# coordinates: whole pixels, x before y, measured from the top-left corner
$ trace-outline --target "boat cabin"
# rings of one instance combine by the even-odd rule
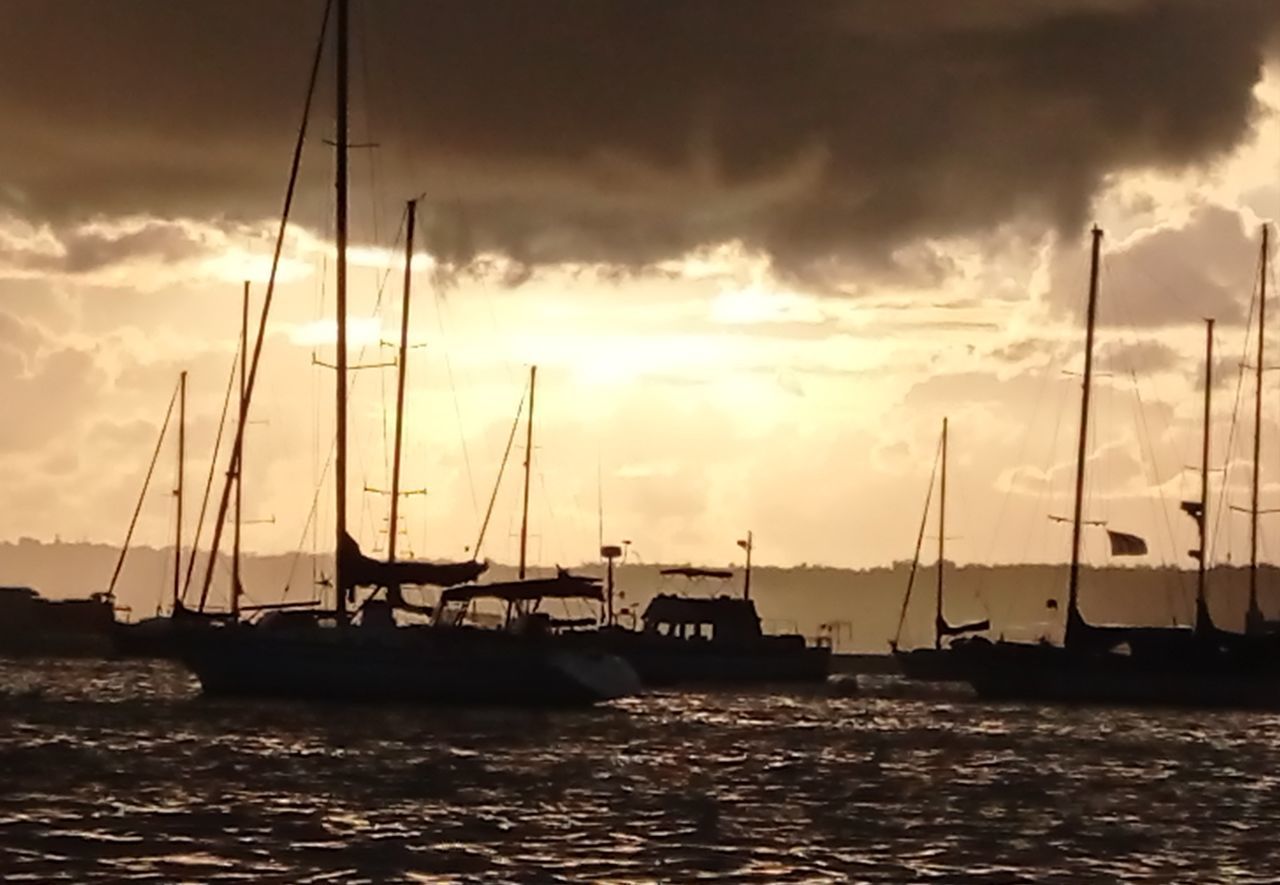
[[[753,601],[723,595],[712,598],[694,598],[669,594],[660,594],[652,599],[642,615],[643,633],[683,639],[700,639],[719,642],[748,642],[760,639],[762,635],[761,622]]]

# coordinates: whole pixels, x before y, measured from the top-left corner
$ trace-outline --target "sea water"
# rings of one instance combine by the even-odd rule
[[[982,882],[1181,881],[1271,882],[1280,878],[1280,717],[1251,714],[1064,709],[978,703],[962,688],[917,687],[891,677],[862,677],[862,693],[850,698],[821,690],[655,693],[590,710],[554,713],[386,708],[208,700],[182,668],[164,663],[0,661],[0,881],[179,881],[224,882],[437,881],[606,882],[723,880],[736,882],[845,881]]]

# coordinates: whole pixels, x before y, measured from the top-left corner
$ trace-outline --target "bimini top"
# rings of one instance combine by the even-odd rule
[[[666,576],[675,575],[691,578],[711,578],[727,580],[733,578],[733,572],[729,570],[692,567],[674,567],[662,569],[659,574]]]
[[[562,570],[554,577],[449,587],[441,592],[439,601],[441,606],[449,603],[469,601],[478,598],[494,598],[510,602],[535,600],[545,598],[580,598],[600,601],[604,598],[599,578],[575,575]]]

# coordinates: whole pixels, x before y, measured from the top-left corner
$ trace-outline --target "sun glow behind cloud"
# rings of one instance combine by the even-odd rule
[[[773,561],[872,564],[900,557],[909,549],[943,414],[951,417],[963,518],[973,529],[951,549],[959,560],[1062,558],[1061,539],[1044,515],[1065,502],[1078,383],[1061,373],[1079,362],[1078,316],[1087,259],[1085,233],[1026,233],[1014,224],[979,236],[922,241],[896,255],[893,277],[851,276],[836,288],[807,287],[775,274],[766,259],[730,241],[640,271],[568,263],[528,269],[512,259],[481,254],[470,268],[444,268],[423,252],[416,257],[411,357],[409,443],[414,473],[432,495],[408,507],[422,549],[443,554],[473,543],[472,496],[484,500],[531,362],[542,366],[536,456],[546,481],[534,490],[545,557],[587,558],[594,546],[596,464],[600,462],[612,525],[657,557],[717,561],[724,558],[726,526],[754,528]],[[238,326],[238,281],[249,278],[259,298],[274,244],[272,227],[223,230],[214,222],[128,218],[58,232],[0,222],[5,276],[77,292],[65,317],[0,328],[0,356],[16,353],[20,389],[9,397],[35,411],[43,389],[62,384],[75,426],[38,422],[35,450],[12,445],[0,468],[25,516],[4,531],[93,536],[127,510],[176,370],[192,366],[194,438],[207,448]],[[268,423],[252,440],[255,506],[279,520],[252,533],[254,549],[294,548],[329,441],[330,370],[311,367],[309,351],[333,348],[331,286],[333,245],[298,227],[287,238],[273,331],[294,347],[269,347],[258,409]],[[1168,254],[1185,256],[1206,206],[1237,215],[1244,231],[1280,211],[1280,80],[1269,71],[1255,93],[1271,109],[1250,141],[1228,157],[1189,172],[1138,170],[1116,175],[1095,206],[1112,265],[1163,230],[1175,237]],[[1164,410],[1153,429],[1166,473],[1150,478],[1133,425],[1132,389],[1100,394],[1097,497],[1117,520],[1164,532],[1150,511],[1156,494],[1177,497],[1188,478],[1171,469],[1198,440],[1199,317],[1190,311],[1185,323],[1137,331],[1170,347],[1172,363],[1149,373],[1146,404]],[[375,348],[398,332],[400,253],[390,246],[353,252],[351,348]],[[353,379],[359,475],[382,485],[391,370]],[[1158,273],[1104,275],[1106,310]],[[152,544],[166,540],[165,499],[157,498],[143,532]],[[1181,561],[1187,526],[1177,522],[1174,539],[1154,541],[1169,561]],[[377,534],[381,502],[360,502],[367,537]],[[103,467],[95,447],[72,446],[86,434],[96,439],[112,461]],[[83,363],[89,383],[74,387],[63,375]],[[149,250],[115,253],[114,246],[129,243]],[[1107,328],[1100,344],[1130,333]]]

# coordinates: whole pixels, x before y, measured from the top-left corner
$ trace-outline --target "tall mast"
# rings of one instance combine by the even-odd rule
[[[1092,374],[1092,360],[1097,301],[1100,248],[1103,231],[1096,225],[1092,230],[1091,262],[1086,327],[1086,339],[1079,436],[1076,469],[1075,497],[1072,530],[1072,544],[1069,576],[1067,625],[1064,642],[1069,645],[1073,628],[1080,619],[1078,603],[1081,540],[1082,534],[1085,469]]]
[[[935,649],[941,648],[941,628],[943,624],[943,601],[944,571],[946,496],[948,419],[944,417],[943,423],[941,447],[941,473],[937,573],[935,627]]]
[[[1195,629],[1199,632],[1212,628],[1207,606],[1207,529],[1209,514],[1209,475],[1210,453],[1213,341],[1214,319],[1210,318],[1206,320],[1206,346],[1202,442],[1201,483],[1200,510],[1198,523],[1199,529],[1199,549],[1197,579],[1197,592]]]
[[[340,623],[346,620],[346,584],[342,570],[340,553],[347,537],[346,513],[347,443],[347,269],[346,256],[348,233],[348,34],[349,0],[337,0],[336,95],[336,170],[335,174],[336,202],[336,310],[337,314],[335,390],[336,424],[336,445],[334,467],[335,501],[336,506],[334,571],[335,611]]]
[[[1255,369],[1255,414],[1253,449],[1250,554],[1249,603],[1246,618],[1246,632],[1251,632],[1262,627],[1262,616],[1258,603],[1259,494],[1260,488],[1262,403],[1265,341],[1265,330],[1269,228],[1264,224],[1262,228],[1261,253],[1261,273],[1259,307],[1257,363]]]
[[[240,456],[235,463],[235,489],[232,570],[231,600],[230,607],[233,616],[238,616],[242,589],[241,563],[242,499],[242,484],[244,468],[243,439],[241,443]],[[242,321],[240,351],[238,414],[243,418],[246,392],[247,372],[248,312],[250,283],[246,280],[243,284],[242,307]]]
[[[749,529],[745,542],[738,542],[744,547],[745,551],[744,588],[744,599],[750,600],[751,566],[751,557],[753,545],[753,533]]]
[[[526,564],[528,513],[530,486],[531,467],[533,452],[533,427],[536,375],[537,368],[535,364],[530,370],[529,395],[529,409],[527,423],[526,454],[524,464],[524,479],[519,558],[518,579],[523,580],[526,576]]]
[[[185,405],[187,372],[183,370],[180,374],[179,391],[179,430],[178,434],[175,497],[176,516],[175,543],[172,600],[174,611],[178,608],[181,594],[180,581],[183,536],[182,528],[185,454]]]
[[[411,266],[413,253],[417,200],[408,200],[407,208],[405,267],[403,286],[403,295],[397,381],[396,414],[391,494],[388,552],[388,561],[395,561],[398,532],[398,526],[405,389],[406,383],[409,318],[412,273]]]

